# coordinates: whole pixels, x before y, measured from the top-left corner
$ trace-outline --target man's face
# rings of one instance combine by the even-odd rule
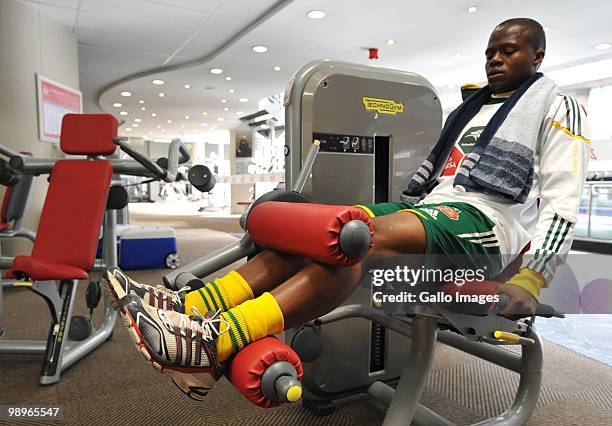
[[[491,35],[485,52],[486,58],[485,68],[489,85],[493,93],[503,93],[515,90],[525,81],[535,74],[544,56],[544,52],[540,50],[535,51],[529,42],[527,28],[520,25],[510,25],[496,28]]]

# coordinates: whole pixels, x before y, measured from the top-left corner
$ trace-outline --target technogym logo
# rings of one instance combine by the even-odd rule
[[[362,97],[363,103],[366,110],[373,111],[384,114],[393,115],[404,112],[404,107],[403,103],[398,103],[392,100],[382,99],[378,98]]]

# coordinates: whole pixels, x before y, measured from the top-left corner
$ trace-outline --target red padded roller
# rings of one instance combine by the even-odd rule
[[[273,337],[267,337],[250,344],[236,354],[231,363],[228,372],[228,378],[240,393],[253,403],[264,408],[268,408],[279,405],[281,402],[269,400],[263,393],[261,389],[261,379],[264,373],[269,366],[276,362],[285,361],[293,365],[298,375],[298,379],[301,381],[303,373],[302,366],[299,358],[295,352],[286,344]]]
[[[267,248],[310,258],[317,261],[337,266],[349,266],[359,262],[361,257],[349,257],[340,249],[339,236],[342,227],[352,220],[359,220],[364,222],[369,229],[371,238],[373,238],[373,229],[369,215],[362,209],[355,207],[340,206],[305,203],[271,202],[264,202],[253,208],[248,217],[247,228],[252,239],[258,244]]]

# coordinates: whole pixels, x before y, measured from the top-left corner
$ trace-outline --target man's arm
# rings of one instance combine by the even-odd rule
[[[571,247],[587,170],[589,145],[586,113],[576,100],[568,96],[560,96],[559,100],[552,105],[557,111],[552,117],[548,117],[544,127],[540,148],[538,182],[540,193],[539,216],[529,251],[524,255],[520,271],[498,290],[510,294],[513,303],[503,313],[532,313],[539,298],[541,288],[546,287],[552,279],[556,267],[563,262]]]

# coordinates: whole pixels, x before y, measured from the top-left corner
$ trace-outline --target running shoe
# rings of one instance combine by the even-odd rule
[[[225,371],[225,366],[217,360],[217,354],[215,340],[219,335],[229,329],[229,324],[218,316],[220,311],[203,316],[195,309],[191,316],[169,310],[159,309],[144,303],[141,298],[132,293],[120,299],[119,304],[121,308],[120,313],[133,341],[144,358],[157,370],[170,377],[180,390],[195,400],[202,401],[210,389]]]
[[[155,308],[170,310],[184,314],[184,294],[192,289],[189,287],[184,287],[177,291],[173,291],[161,285],[153,286],[139,283],[126,276],[119,268],[111,267],[106,270],[102,275],[102,280],[107,293],[111,302],[115,309],[119,311],[119,301],[131,292],[135,294],[144,301],[144,303]]]

